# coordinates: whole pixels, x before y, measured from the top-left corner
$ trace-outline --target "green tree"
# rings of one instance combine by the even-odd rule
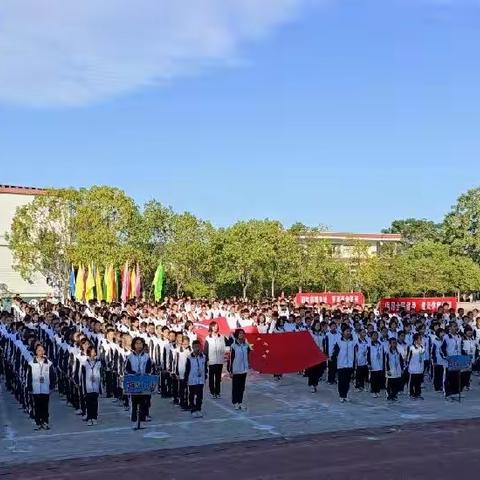
[[[446,216],[444,221],[445,227],[445,239],[446,243],[450,244],[453,252],[466,255],[470,257],[478,263],[480,263],[480,188],[468,190],[465,194],[461,195],[452,209]]]
[[[205,282],[200,282],[213,267],[212,248],[212,240],[214,233],[214,228],[210,223],[199,219],[190,213],[186,212],[181,214],[176,214],[171,217],[170,230],[167,241],[164,247],[164,251],[167,279],[169,275],[175,284],[177,296],[186,291],[193,293],[198,290],[205,291]]]
[[[393,221],[390,227],[382,230],[383,233],[397,234],[401,234],[403,242],[408,246],[427,240],[439,241],[442,239],[443,231],[443,225],[426,219],[421,219],[409,218],[402,220],[397,220]]]
[[[38,272],[55,284],[63,296],[67,296],[70,267],[75,245],[75,229],[73,225],[73,217],[78,201],[78,192],[66,189],[64,190],[49,190],[43,195],[36,196],[32,202],[18,208],[13,219],[10,233],[7,237],[14,261],[13,266],[25,280],[30,281],[35,272]]]

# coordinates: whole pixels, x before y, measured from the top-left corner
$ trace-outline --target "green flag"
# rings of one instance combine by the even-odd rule
[[[165,271],[163,265],[160,263],[157,268],[155,274],[152,284],[154,288],[154,297],[156,302],[160,300],[162,296],[163,287]]]

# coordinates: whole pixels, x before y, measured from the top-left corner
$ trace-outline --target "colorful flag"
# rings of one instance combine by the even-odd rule
[[[163,265],[160,263],[157,268],[155,274],[152,284],[154,287],[154,297],[156,302],[160,300],[162,297],[164,278],[165,273]]]
[[[121,298],[121,287],[122,289],[121,282],[121,272],[115,268],[114,271],[114,301],[119,301]]]
[[[128,295],[130,299],[133,299],[135,296],[136,290],[135,292],[136,280],[136,272],[135,267],[132,267],[132,269],[130,275],[129,294],[130,295]]]
[[[101,301],[105,299],[104,296],[104,291],[103,287],[102,278],[100,274],[100,268],[96,267],[95,277],[95,281],[96,297],[98,301]]]
[[[124,268],[122,272],[122,282],[121,299],[123,303],[126,303],[129,297],[130,276],[129,269],[128,261],[126,261]]]
[[[69,292],[70,298],[75,298],[76,294],[76,286],[74,268],[72,264],[69,280]]]
[[[253,369],[261,373],[270,374],[274,374],[293,373],[301,371],[313,366],[327,361],[327,356],[318,348],[309,332],[290,332],[292,333],[270,334],[247,334],[248,341],[252,346],[252,351],[250,355],[250,362]],[[297,353],[292,355],[292,351]]]
[[[94,292],[95,284],[95,280],[93,272],[93,268],[92,265],[89,265],[88,270],[85,287],[85,299],[87,302],[91,300],[95,297],[95,290]]]
[[[75,297],[76,301],[81,302],[84,300],[85,290],[85,270],[84,268],[81,264],[78,269],[77,274],[75,288]]]
[[[140,299],[141,297],[141,279],[140,268],[137,262],[136,269],[136,274],[135,291],[135,295],[137,299]]]

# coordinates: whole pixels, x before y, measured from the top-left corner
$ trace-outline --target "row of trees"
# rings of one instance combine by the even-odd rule
[[[161,261],[166,268],[167,293],[205,297],[238,295],[249,296],[276,296],[279,292],[292,293],[300,289],[318,291],[342,291],[363,290],[371,302],[382,296],[402,294],[415,295],[480,290],[480,236],[478,221],[480,217],[480,189],[466,192],[440,225],[426,220],[411,219],[393,222],[387,232],[402,233],[404,240],[402,245],[391,248],[384,247],[378,256],[369,256],[367,245],[352,241],[352,256],[347,260],[335,257],[328,241],[314,238],[323,227],[310,228],[298,223],[289,228],[274,220],[252,220],[238,222],[226,228],[215,228],[212,224],[189,213],[178,213],[156,201],[149,202],[141,208],[122,191],[116,188],[95,186],[89,189],[72,189],[52,190],[35,198],[33,202],[18,209],[13,221],[9,241],[18,271],[27,279],[37,270],[55,283],[61,292],[66,293],[71,265],[88,264],[122,266],[126,260],[140,264],[143,273],[144,291],[148,292],[157,265]]]

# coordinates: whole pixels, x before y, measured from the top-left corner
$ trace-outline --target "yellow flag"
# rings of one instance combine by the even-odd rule
[[[135,269],[136,268],[132,267],[131,275],[130,277],[130,281],[129,298],[132,299],[135,297],[135,292],[136,278],[136,274]]]
[[[98,301],[100,301],[104,300],[104,295],[102,282],[102,278],[100,274],[100,270],[97,266],[96,268],[95,283],[96,293],[96,297]]]
[[[85,272],[84,268],[81,264],[78,269],[77,274],[75,288],[75,297],[76,301],[81,302],[84,300],[85,288]]]
[[[93,300],[94,296],[95,281],[93,273],[93,269],[91,265],[89,265],[85,288],[85,300],[88,301]]]

